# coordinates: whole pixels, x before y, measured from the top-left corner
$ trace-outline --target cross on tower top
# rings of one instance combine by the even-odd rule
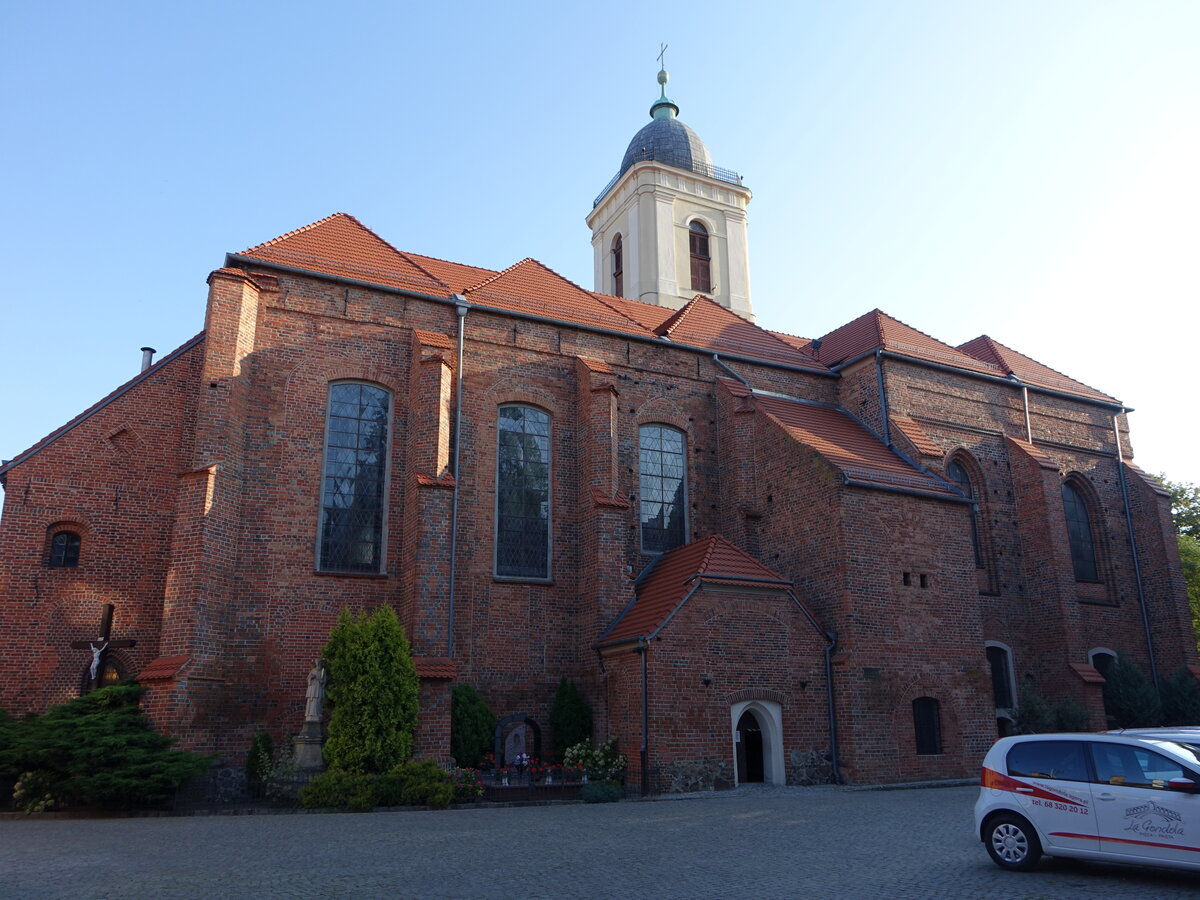
[[[668,45],[664,43],[660,43],[660,52],[657,57],[660,62],[660,68],[665,69],[665,52],[668,47]]]

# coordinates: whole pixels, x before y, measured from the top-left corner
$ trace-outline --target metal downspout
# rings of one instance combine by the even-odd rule
[[[719,367],[739,382],[748,389],[753,390],[747,380],[730,367],[721,359],[717,353],[712,353],[712,361]]]
[[[882,348],[876,350],[875,355],[878,391],[884,441],[888,449],[892,448],[893,444],[890,433],[890,423],[887,396],[882,365]]]
[[[639,640],[637,651],[641,654],[642,685],[642,741],[640,751],[641,783],[641,795],[644,797],[649,795],[648,753],[648,680],[647,661],[649,642],[643,638]]]
[[[827,640],[825,651],[825,669],[827,689],[827,700],[831,745],[831,760],[833,784],[842,784],[838,746],[836,720],[835,697],[833,687],[832,666],[831,657],[837,645],[837,632],[825,632]]]
[[[1030,412],[1028,389],[1027,385],[1013,373],[1008,376],[1012,381],[1020,385],[1022,393],[1024,419],[1027,442],[1032,445],[1033,443]]]
[[[1160,689],[1160,685],[1147,605],[1144,589],[1138,550],[1130,505],[1127,481],[1124,470],[1124,461],[1118,422],[1118,414],[1113,416],[1113,428],[1117,451],[1118,475],[1122,496],[1128,534],[1134,567],[1134,572],[1140,609],[1144,627],[1152,679],[1157,694]]]
[[[465,320],[469,307],[468,301],[460,295],[454,294],[457,317],[456,401],[454,431],[454,450],[452,462],[453,485],[448,590],[447,630],[447,657],[452,659],[454,648],[454,617],[456,582],[457,537],[459,500],[461,435]]]

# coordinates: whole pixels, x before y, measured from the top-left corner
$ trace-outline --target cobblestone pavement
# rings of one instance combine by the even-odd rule
[[[994,898],[1195,897],[1200,889],[1200,874],[1046,859],[1034,874],[1008,873],[995,867],[971,832],[975,787],[885,791],[747,786],[734,791],[649,802],[413,812],[75,820],[0,820],[0,898],[173,897],[683,897]]]

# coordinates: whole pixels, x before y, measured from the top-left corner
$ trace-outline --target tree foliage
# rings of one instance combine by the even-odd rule
[[[1186,725],[1191,726],[1200,723],[1200,684],[1186,667],[1182,667],[1173,675],[1161,682],[1162,712],[1162,724],[1170,726]]]
[[[561,759],[566,749],[582,742],[590,744],[592,733],[592,715],[590,707],[580,692],[576,684],[563,676],[560,681],[550,712],[549,721],[556,756]]]
[[[1200,540],[1200,486],[1181,482],[1173,482],[1161,473],[1157,478],[1170,494],[1171,509],[1173,521],[1178,534]]]
[[[1105,673],[1105,682],[1103,690],[1105,710],[1113,726],[1119,728],[1142,727],[1153,727],[1161,724],[1162,713],[1160,700],[1153,686],[1137,664],[1126,654],[1119,652]]]
[[[324,753],[330,769],[349,772],[381,773],[410,758],[418,718],[419,682],[404,629],[391,607],[383,605],[371,616],[343,610],[322,654],[328,670],[327,696],[332,710]]]
[[[1200,647],[1200,538],[1185,534],[1178,534],[1178,542],[1183,571],[1191,612],[1193,627]]]
[[[1063,699],[1055,703],[1051,703],[1041,695],[1032,676],[1026,675],[1021,680],[1019,688],[1019,706],[1015,711],[1016,733],[1076,732],[1088,730],[1090,726],[1088,711],[1080,703],[1072,698]]]
[[[0,743],[0,773],[16,774],[21,807],[28,810],[75,805],[129,807],[152,805],[166,801],[184,780],[211,767],[212,758],[187,751],[169,750],[172,740],[155,732],[137,705],[144,689],[136,684],[124,683],[110,686],[49,709],[46,713],[5,724],[5,740]]]
[[[478,768],[483,757],[491,748],[497,718],[476,689],[468,684],[454,685],[451,698],[451,754],[460,767]]]

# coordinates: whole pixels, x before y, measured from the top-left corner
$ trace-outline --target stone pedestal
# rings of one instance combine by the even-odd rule
[[[323,740],[319,723],[311,721],[306,721],[302,730],[294,739],[294,760],[296,771],[300,773],[318,773],[324,771],[325,767],[322,750]]]

